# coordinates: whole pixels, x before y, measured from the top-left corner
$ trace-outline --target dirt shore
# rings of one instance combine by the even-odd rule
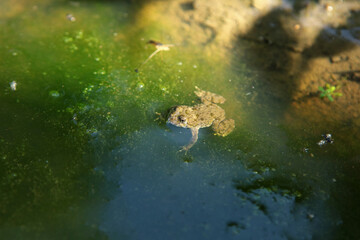
[[[259,1],[255,0],[242,2],[230,0],[220,1],[180,0],[169,3],[167,14],[171,15],[181,31],[181,36],[176,37],[183,40],[183,44],[200,44],[206,47],[217,49],[222,48],[234,55],[234,65],[238,57],[247,58],[249,68],[262,72],[264,79],[264,83],[275,97],[288,104],[288,108],[284,113],[284,123],[298,130],[311,126],[324,126],[323,129],[339,128],[342,133],[349,132],[356,138],[360,140],[360,3],[356,1],[320,1],[316,3],[311,1],[296,1],[291,5],[275,0]],[[326,97],[320,98],[319,88],[327,85],[339,87],[336,92],[343,94],[331,101]]]

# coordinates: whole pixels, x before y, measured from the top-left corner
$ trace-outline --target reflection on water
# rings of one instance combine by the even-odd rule
[[[248,156],[240,151],[236,152],[211,149],[215,146],[207,141],[194,147],[193,162],[189,163],[182,161],[186,158],[184,154],[174,154],[178,147],[173,145],[179,135],[178,131],[165,132],[161,129],[156,128],[142,131],[122,138],[119,142],[126,142],[128,147],[120,147],[112,151],[110,158],[117,156],[122,158],[122,163],[116,170],[112,170],[110,176],[118,175],[121,186],[117,195],[104,209],[103,220],[100,228],[109,234],[110,238],[116,239],[122,236],[130,236],[137,239],[141,239],[149,237],[156,239],[164,238],[183,239],[184,237],[192,239],[236,239],[240,236],[248,237],[285,239],[301,235],[309,239],[314,233],[310,230],[314,225],[325,227],[322,222],[317,220],[325,209],[318,202],[315,210],[311,199],[297,205],[296,193],[292,190],[284,189],[277,184],[281,181],[268,179],[277,174],[275,168],[267,169],[262,173],[247,170],[242,163]],[[251,189],[241,186],[241,181],[251,185],[256,182],[257,186]],[[318,214],[316,219],[310,218],[311,214]],[[284,186],[293,187],[284,181]],[[265,182],[272,182],[267,188]],[[304,229],[308,229],[304,234]],[[293,226],[302,226],[298,228]]]
[[[330,238],[337,236],[355,236],[357,231],[350,222],[360,210],[356,206],[360,196],[351,191],[357,187],[357,148],[350,149],[333,126],[322,132],[313,125],[300,132],[293,130],[283,116],[290,104],[282,102],[273,91],[287,91],[280,96],[290,97],[297,89],[279,83],[277,77],[283,74],[290,76],[289,68],[293,67],[289,55],[284,55],[277,63],[266,65],[274,70],[272,75],[265,75],[258,57],[267,56],[262,53],[268,48],[238,41],[239,49],[246,48],[244,56],[237,49],[230,58],[226,51],[200,45],[183,44],[178,32],[169,21],[160,21],[162,8],[158,4],[135,6],[136,12],[127,2],[105,1],[56,2],[42,0],[33,5],[28,2],[10,7],[10,0],[0,3],[12,9],[0,18],[1,29],[0,62],[0,107],[0,193],[0,234],[10,239],[58,239],[63,238],[94,239],[225,239],[254,238],[293,239]],[[193,94],[194,86],[223,96],[228,100],[222,106],[226,112],[226,116],[235,120],[237,128],[225,138],[215,136],[209,128],[200,129],[198,142],[186,153],[177,151],[191,138],[190,130],[171,126],[155,113],[165,114],[172,106],[184,104],[192,106],[198,103]],[[167,53],[160,52],[136,73],[133,69],[154,51],[145,42],[151,39],[177,44]],[[320,136],[331,132],[333,144],[316,145]],[[185,11],[194,11],[195,5],[188,2],[177,6]],[[343,206],[352,206],[352,213]],[[269,84],[271,78],[275,79],[275,84]]]

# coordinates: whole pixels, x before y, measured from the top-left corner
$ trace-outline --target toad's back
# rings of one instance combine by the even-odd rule
[[[222,121],[225,117],[225,112],[222,108],[217,105],[213,104],[207,105],[203,104],[199,104],[192,107],[193,111],[196,117],[192,119],[188,123],[189,127],[195,127],[202,128],[211,126],[214,121],[217,120]]]

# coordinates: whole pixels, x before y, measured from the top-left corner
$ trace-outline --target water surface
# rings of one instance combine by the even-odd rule
[[[70,2],[64,1],[56,2],[44,0],[31,3],[25,1],[13,6],[9,0],[0,3],[10,11],[1,10],[0,59],[1,110],[0,147],[1,160],[0,203],[0,234],[8,239],[236,239],[304,239],[342,237],[350,239],[358,235],[358,179],[356,171],[359,167],[357,150],[349,149],[346,141],[336,141],[336,126],[304,126],[304,132],[296,132],[283,118],[290,104],[269,94],[261,70],[249,66],[248,59],[237,52],[217,51],[203,45],[182,44],[170,22],[157,21],[161,17],[147,9],[147,5],[110,1]],[[201,129],[198,141],[187,154],[177,151],[191,139],[190,130],[167,125],[164,117],[170,107],[180,104],[196,105],[197,101],[193,93],[195,86],[224,96],[228,100],[223,106],[228,116],[236,121],[236,130],[225,138],[214,136],[211,129]],[[150,39],[177,44],[171,51],[159,53],[136,73],[134,69],[156,49],[145,43]],[[335,143],[319,147],[317,143],[328,131],[334,135]],[[239,48],[244,50],[255,46],[248,42],[239,41]],[[9,85],[14,81],[18,84],[14,92]]]

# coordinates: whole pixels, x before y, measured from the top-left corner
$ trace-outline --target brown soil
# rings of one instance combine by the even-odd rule
[[[287,109],[283,112],[285,124],[299,130],[312,126],[327,126],[322,129],[331,129],[338,128],[343,133],[348,132],[357,139],[360,139],[360,3],[356,1],[320,1],[316,3],[309,1],[296,1],[293,6],[285,5],[279,0],[244,1],[226,0],[222,1],[214,0],[203,1],[197,0],[179,0],[169,3],[168,12],[181,30],[181,35],[176,39],[183,39],[183,44],[201,44],[207,47],[217,49],[221,48],[229,50],[234,56],[234,62],[239,57],[248,59],[249,68],[261,71],[264,76],[264,85],[269,86],[271,94],[289,104]],[[318,88],[326,85],[340,86],[341,97],[337,97],[331,102],[326,98],[320,99]]]

